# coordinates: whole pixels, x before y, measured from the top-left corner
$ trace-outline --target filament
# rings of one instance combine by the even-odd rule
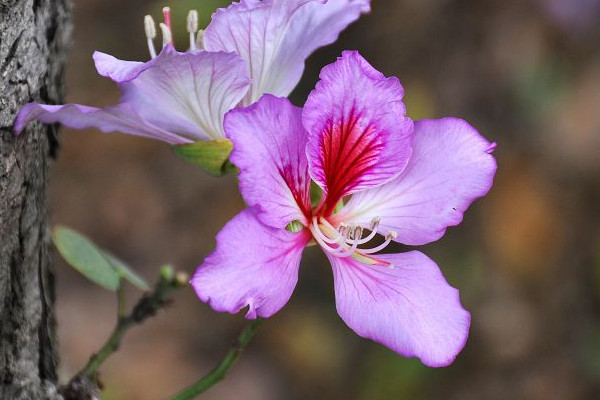
[[[337,235],[335,239],[327,237],[321,230],[318,225],[317,218],[318,217],[313,217],[312,224],[314,228],[314,233],[324,242],[331,244],[339,244],[339,235]]]
[[[361,253],[366,254],[372,254],[381,251],[391,243],[391,241],[397,237],[397,233],[393,231],[392,231],[387,234],[385,238],[385,242],[378,246],[374,248],[368,249],[361,249]]]

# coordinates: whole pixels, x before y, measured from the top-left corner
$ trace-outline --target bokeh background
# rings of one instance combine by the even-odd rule
[[[499,170],[491,194],[473,204],[461,226],[450,229],[443,239],[422,249],[439,264],[449,281],[461,290],[462,303],[472,312],[472,331],[466,348],[453,365],[444,369],[430,369],[353,334],[335,314],[331,272],[322,254],[314,248],[306,250],[299,285],[288,306],[266,323],[227,380],[206,394],[205,399],[283,400],[318,399],[371,400],[499,399],[592,400],[600,396],[600,0],[373,0],[373,12],[350,27],[335,45],[320,50],[309,59],[303,80],[291,99],[300,106],[317,80],[319,70],[346,49],[358,49],[377,69],[400,78],[405,87],[408,112],[413,119],[455,116],[467,119],[489,139],[498,142]],[[218,180],[177,158],[165,144],[123,135],[63,130],[62,146],[51,176],[51,209],[53,221],[79,230],[132,265],[148,280],[156,278],[160,266],[168,263],[190,273],[214,247],[214,237],[224,223],[243,208],[233,175]],[[244,324],[243,317],[215,313],[196,299],[191,289],[177,294],[173,306],[127,336],[120,351],[102,367],[106,400],[160,400],[200,377],[216,363]],[[67,71],[68,101],[92,105],[107,105],[118,101],[117,87],[96,74],[90,55],[97,49],[124,59],[147,60],[142,18],[147,13],[159,18],[163,3],[152,0],[74,0],[74,40]],[[116,299],[77,274],[56,257],[58,273],[57,299],[62,379],[67,379],[81,367],[112,330],[116,312]],[[204,26],[213,11],[227,0],[170,0],[177,35],[185,42],[185,16],[189,8],[198,9]]]

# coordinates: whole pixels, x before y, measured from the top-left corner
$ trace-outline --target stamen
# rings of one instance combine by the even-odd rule
[[[342,236],[347,237],[349,236],[351,229],[352,228],[348,225],[344,223],[341,223],[338,229],[338,231]],[[330,225],[327,220],[323,220],[323,223],[326,224]]]
[[[196,44],[196,33],[198,30],[198,12],[195,10],[190,10],[187,17],[187,30],[190,36],[190,50],[194,51],[197,49]]]
[[[366,237],[362,239],[359,241],[359,245],[367,243],[375,237],[377,233],[377,229],[382,218],[378,217],[374,217],[372,221],[370,227],[370,234]]]
[[[345,249],[342,251],[338,251],[340,250],[338,249],[335,249],[338,250],[335,254],[339,257],[344,258],[351,256],[357,251],[358,241],[359,240],[354,240],[351,247],[349,249]]]
[[[397,232],[393,231],[391,231],[386,235],[385,240],[385,242],[378,246],[374,248],[370,249],[360,249],[359,251],[364,254],[372,254],[382,250],[390,244],[390,242],[398,236]]]
[[[378,227],[381,221],[381,219],[380,217],[376,217],[372,219],[370,229],[371,231],[375,231]]]
[[[365,239],[360,239],[363,233],[363,229],[361,226],[360,234],[358,244],[359,245],[367,243],[375,237],[377,233],[377,229],[381,220],[381,217],[376,217],[372,220],[370,228],[371,232]],[[347,223],[341,222],[337,230],[341,233],[349,227]],[[322,224],[333,230],[335,229],[326,219],[322,219]],[[356,239],[356,236],[352,237]],[[353,243],[347,243],[350,245]]]
[[[173,42],[171,30],[165,23],[160,23],[159,26],[161,28],[163,40],[163,47],[164,47],[170,44],[173,45]]]
[[[311,230],[315,239],[323,249],[331,253],[336,253],[340,250],[331,246],[333,244],[337,244],[341,246],[337,240],[333,240],[325,235],[324,234],[319,227],[317,221],[317,217],[313,217],[312,229]]]
[[[363,233],[363,228],[359,226],[357,226],[353,231],[352,235],[352,239],[353,239],[358,242],[362,237]]]
[[[331,238],[324,233],[318,223],[317,217],[313,217],[311,230],[315,239],[325,251],[337,256],[344,257],[351,255],[356,249],[349,249],[345,248],[345,244],[348,239],[347,238],[348,231],[346,228],[342,234],[334,229],[330,229],[330,230],[334,236]],[[332,227],[325,219],[321,219],[321,222],[327,222],[323,224],[325,228]],[[332,245],[337,245],[337,247],[333,247]]]
[[[335,238],[330,238],[325,235],[318,226],[317,217],[313,217],[312,222],[313,228],[314,226],[314,231],[313,233],[317,235],[324,242],[331,244],[339,244],[339,241],[340,237],[338,234]]]
[[[204,42],[203,38],[204,34],[204,30],[200,29],[197,34],[196,43],[196,48],[202,50],[204,49]]]
[[[352,246],[348,249],[346,249],[342,252],[338,252],[336,255],[343,258],[351,256],[357,251],[358,243],[359,245],[359,240],[362,236],[362,227],[358,226],[351,230],[351,234],[350,235],[352,240],[347,240],[346,243]]]
[[[397,232],[391,231],[385,236],[385,242],[378,246],[370,249],[366,249],[358,248],[359,245],[369,242],[377,233],[377,229],[381,219],[379,218],[374,218],[371,224],[371,232],[367,237],[362,238],[364,227],[349,225],[343,222],[336,228],[324,218],[313,217],[310,229],[315,239],[325,251],[342,258],[353,256],[360,258],[368,258],[367,255],[379,252],[389,245],[397,236]]]
[[[153,19],[149,14],[144,17],[144,27],[145,33],[147,40],[149,52],[152,59],[156,58],[156,52],[153,40],[156,36],[156,28],[155,23]]]

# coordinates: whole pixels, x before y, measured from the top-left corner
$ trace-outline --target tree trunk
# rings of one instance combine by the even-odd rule
[[[27,102],[57,103],[62,100],[62,78],[70,27],[70,9],[66,0],[0,0],[0,399],[21,400],[29,399],[42,400],[59,399],[56,389],[57,354],[55,341],[54,300],[54,281],[48,253],[47,187],[49,162],[57,150],[56,128],[33,123],[18,138],[12,135],[12,125],[17,112]]]

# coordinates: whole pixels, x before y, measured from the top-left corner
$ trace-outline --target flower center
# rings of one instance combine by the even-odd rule
[[[189,50],[194,51],[199,49],[203,49],[203,38],[204,30],[199,30],[198,13],[196,10],[190,10],[187,17],[187,29],[190,39],[190,45]],[[146,15],[144,19],[144,29],[147,40],[148,47],[151,58],[155,58],[157,54],[154,44],[154,40],[157,36],[156,25],[153,19],[150,15]],[[167,45],[174,46],[173,34],[172,33],[170,9],[169,7],[163,7],[163,15],[164,21],[159,24],[161,30],[163,41],[163,48]]]
[[[397,236],[396,231],[391,231],[386,234],[384,243],[372,248],[358,248],[370,241],[377,235],[377,231],[381,218],[377,217],[373,219],[369,227],[370,233],[363,238],[365,228],[360,226],[341,223],[337,229],[328,221],[324,218],[316,216],[312,218],[312,223],[309,228],[315,239],[321,246],[326,251],[338,257],[365,256],[379,252],[389,245]]]

